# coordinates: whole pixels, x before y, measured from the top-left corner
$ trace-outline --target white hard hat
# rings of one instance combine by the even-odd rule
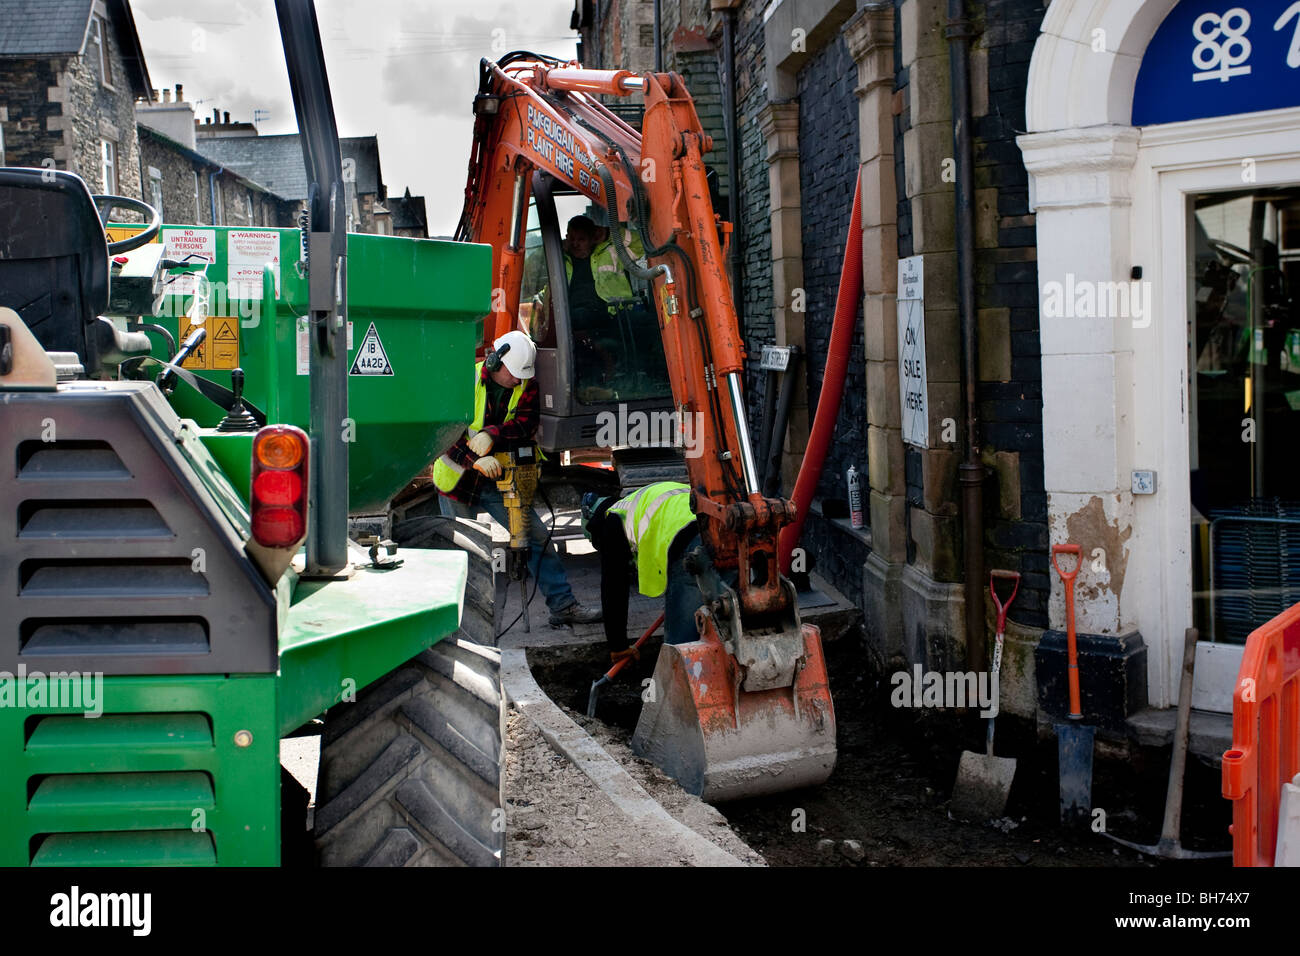
[[[536,346],[528,335],[521,331],[516,330],[507,333],[495,340],[493,344],[494,350],[500,354],[504,348],[508,347],[501,357],[503,365],[514,377],[523,380],[531,379],[535,373]]]

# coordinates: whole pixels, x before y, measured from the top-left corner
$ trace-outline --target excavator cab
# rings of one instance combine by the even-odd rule
[[[604,226],[605,210],[541,170],[534,172],[529,208],[524,271],[520,299],[520,315],[538,347],[537,376],[543,397],[541,441],[544,452],[584,449],[599,446],[603,421],[626,421],[628,411],[668,414],[672,409],[672,391],[661,335],[647,282],[628,276],[633,296],[614,300],[600,310],[571,308],[564,231],[571,217],[583,215]],[[646,436],[645,445],[655,445],[654,436]]]

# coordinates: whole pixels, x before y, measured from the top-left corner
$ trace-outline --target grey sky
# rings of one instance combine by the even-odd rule
[[[473,125],[470,107],[477,84],[477,60],[508,50],[529,49],[568,59],[575,55],[575,35],[568,29],[572,0],[317,0],[317,12],[341,136],[378,135],[385,183],[398,195],[406,187],[426,197],[431,235],[449,234],[454,228],[462,202]],[[254,109],[269,110],[270,118],[258,126],[266,134],[295,132],[296,126],[272,0],[130,0],[154,87],[161,89],[180,83],[201,117],[215,109],[230,112],[232,120],[252,121]]]

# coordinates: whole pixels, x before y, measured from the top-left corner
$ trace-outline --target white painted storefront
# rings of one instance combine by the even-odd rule
[[[1148,697],[1153,708],[1175,704],[1184,629],[1193,624],[1194,564],[1202,559],[1194,543],[1191,469],[1197,443],[1189,439],[1189,410],[1195,414],[1195,395],[1189,395],[1189,298],[1200,294],[1189,266],[1194,198],[1221,191],[1300,186],[1300,106],[1137,127],[1130,125],[1135,86],[1145,51],[1176,0],[1051,0],[1032,59],[1027,96],[1027,133],[1018,139],[1030,177],[1030,203],[1036,214],[1040,297],[1045,477],[1052,544],[1074,541],[1085,549],[1078,587],[1079,631],[1107,636],[1139,631],[1148,647]],[[1198,649],[1195,707],[1228,712],[1242,644],[1206,640]],[[1043,308],[1073,282],[1122,283],[1133,295],[1123,316],[1101,307],[1083,316]],[[1051,627],[1064,628],[1064,601],[1059,579],[1053,574]],[[1156,472],[1155,493],[1133,494],[1134,470]],[[1256,17],[1258,29],[1273,27],[1273,15]],[[1141,283],[1131,285],[1134,266],[1141,268]],[[1300,69],[1292,68],[1290,81],[1300,85]],[[1201,438],[1199,456],[1214,453]],[[1224,443],[1242,439],[1225,432]]]

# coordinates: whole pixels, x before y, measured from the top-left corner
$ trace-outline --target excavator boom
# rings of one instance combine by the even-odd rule
[[[528,204],[536,173],[543,173],[604,209],[614,245],[628,276],[649,282],[678,420],[704,423],[686,467],[705,554],[691,557],[702,592],[697,643],[663,647],[656,672],[657,700],[645,704],[633,744],[693,790],[709,799],[725,799],[819,783],[829,776],[835,761],[834,719],[818,629],[801,623],[793,586],[778,573],[777,546],[780,530],[795,517],[792,501],[763,496],[747,427],[744,382],[744,352],[725,264],[733,228],[713,211],[704,157],[713,144],[699,122],[692,99],[678,74],[593,70],[528,53],[511,53],[496,63],[482,60],[473,149],[458,239],[491,244],[498,287],[485,335],[490,339],[518,326],[525,264]],[[644,110],[640,133],[596,99],[596,95],[640,97]],[[629,236],[641,242],[644,264],[628,253]]]

